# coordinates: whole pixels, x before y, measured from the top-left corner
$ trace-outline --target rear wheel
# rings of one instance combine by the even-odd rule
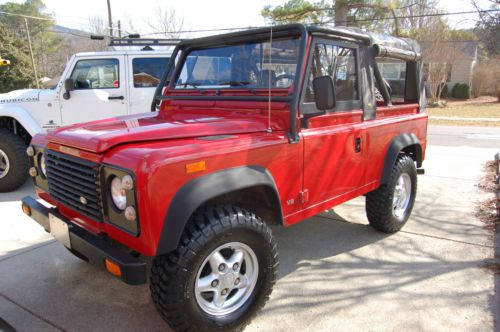
[[[406,223],[412,211],[415,199],[417,186],[417,175],[414,160],[410,157],[402,154],[397,160],[393,167],[389,181],[370,193],[366,197],[366,213],[371,226],[383,232],[392,233],[399,231]]]
[[[20,137],[9,131],[4,129],[0,129],[0,192],[9,192],[17,189],[25,182],[28,176],[29,163],[28,158],[26,155],[26,145]]]
[[[175,331],[216,331],[227,330],[238,331],[243,329],[263,306],[270,296],[275,281],[278,262],[277,245],[270,229],[262,220],[253,214],[238,207],[226,205],[203,208],[196,212],[189,224],[176,251],[155,258],[151,274],[150,287],[153,300],[159,312]]]

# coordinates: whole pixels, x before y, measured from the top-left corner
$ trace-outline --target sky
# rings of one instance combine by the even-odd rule
[[[198,0],[183,0],[179,1],[165,0],[111,0],[113,21],[120,20],[125,23],[130,19],[139,33],[145,34],[152,31],[148,26],[148,20],[153,20],[155,11],[160,6],[173,8],[178,18],[183,20],[183,30],[228,28],[254,26],[261,26],[267,24],[259,13],[265,5],[280,5],[286,0],[214,0],[210,1]],[[84,30],[88,30],[90,17],[100,16],[107,21],[107,0],[43,0],[47,7],[46,12],[54,14],[57,24],[67,27]],[[453,12],[474,10],[470,0],[440,0],[439,5],[444,12]],[[448,16],[448,21],[452,28],[468,28],[474,26],[474,20],[478,14]],[[484,8],[488,7],[488,0],[479,0],[480,5]],[[183,37],[193,37],[197,34],[191,34]],[[0,0],[0,4],[9,2],[5,0]],[[9,0],[20,3],[24,0]]]

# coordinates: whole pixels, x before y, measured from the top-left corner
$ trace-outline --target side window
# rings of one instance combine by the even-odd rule
[[[169,59],[168,57],[163,57],[161,58],[134,58],[132,61],[133,73],[133,77],[134,87],[138,88],[145,87],[156,87],[159,83],[168,63]]]
[[[119,80],[119,59],[93,59],[91,60],[79,60],[76,64],[71,75],[75,86],[75,90],[90,89],[98,89],[119,88],[120,85]]]
[[[309,76],[304,99],[305,102],[315,102],[313,87],[313,82],[314,78],[322,76],[329,76],[333,79],[335,90],[336,101],[352,101],[359,100],[359,93],[357,69],[356,48],[347,47],[324,43],[317,43],[313,49],[312,58],[312,65]]]
[[[402,60],[389,58],[376,58],[376,62],[385,84],[391,97],[392,103],[399,103],[404,102],[405,87],[406,81],[406,62]],[[379,92],[378,82],[376,82],[376,95],[377,101],[384,101]]]

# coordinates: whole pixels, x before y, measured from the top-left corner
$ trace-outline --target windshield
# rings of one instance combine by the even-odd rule
[[[178,77],[175,82],[175,89],[196,89],[247,88],[288,88],[293,85],[296,74],[299,49],[299,38],[294,38],[273,40],[271,49],[269,41],[261,42],[249,42],[228,46],[194,50],[189,52]]]

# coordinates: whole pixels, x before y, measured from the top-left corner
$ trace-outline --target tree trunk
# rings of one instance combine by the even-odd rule
[[[349,7],[346,1],[338,0],[336,1],[335,2],[335,26],[347,26],[347,16],[349,8]]]

